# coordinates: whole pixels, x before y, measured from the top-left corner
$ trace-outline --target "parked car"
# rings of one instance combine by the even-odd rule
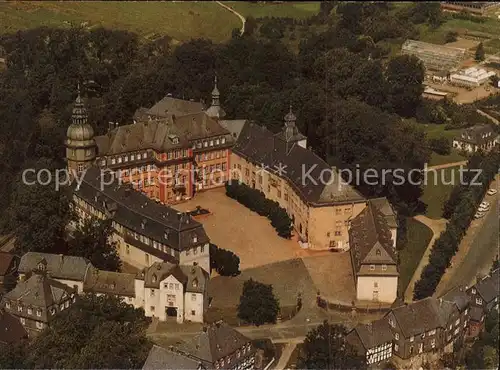
[[[475,220],[476,219],[482,218],[485,214],[484,212],[478,211],[474,216]]]
[[[478,212],[486,213],[489,209],[489,207],[479,207],[477,211]]]
[[[487,191],[487,195],[492,196],[496,194],[497,194],[498,191],[497,190],[492,188],[493,189],[490,189]]]
[[[483,201],[480,205],[480,207],[489,207],[490,205],[490,203],[485,201]]]

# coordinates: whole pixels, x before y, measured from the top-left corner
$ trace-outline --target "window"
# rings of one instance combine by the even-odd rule
[[[200,248],[200,253],[204,253],[204,250],[205,248],[203,244]]]
[[[42,322],[36,321],[36,327],[39,329],[43,329],[44,325]]]
[[[460,321],[459,317],[455,322],[455,326],[458,326],[460,322]]]
[[[424,339],[425,337],[425,332],[421,334],[421,339]]]
[[[28,308],[27,311],[30,316],[33,312],[32,313],[32,308]]]
[[[196,301],[196,294],[191,294],[191,299],[192,301]]]
[[[411,336],[410,338],[410,342],[414,342],[414,336]]]
[[[7,309],[10,309],[11,305],[10,307],[10,302],[6,302],[5,306],[6,306]]]
[[[150,309],[151,312],[154,312],[155,310],[155,306],[151,306]]]
[[[375,265],[370,265],[370,271],[374,271],[375,269]]]
[[[111,163],[112,165],[116,164],[116,159],[114,158],[111,159]]]
[[[434,348],[435,348],[436,342],[435,338],[434,340],[433,338],[431,341],[431,347]]]
[[[383,264],[382,267],[382,271],[386,271],[387,269],[387,265]]]
[[[145,159],[147,158],[147,152],[145,152],[144,154],[143,152],[142,158]]]
[[[473,288],[472,290],[472,294],[476,294],[476,289]]]
[[[20,321],[22,325],[25,325],[26,324],[25,319],[26,318],[20,318]]]
[[[465,311],[465,315],[469,314],[468,313],[468,307]]]
[[[340,208],[337,208],[336,211],[336,215],[340,215],[342,211]]]
[[[41,309],[37,309],[36,314],[36,316],[41,317],[42,315],[42,310]]]
[[[394,328],[395,326],[394,320],[391,318],[390,317],[388,321],[390,326]]]
[[[23,310],[23,308],[20,304],[18,307],[18,312],[22,312]]]
[[[195,310],[191,310],[191,315],[194,316],[195,316],[196,313]]]
[[[394,350],[397,351],[399,350],[398,344],[395,344],[394,346]]]
[[[454,335],[457,335],[458,333],[460,328],[456,328],[454,332]]]
[[[428,335],[430,336],[435,334],[436,332],[435,328],[434,330],[429,331]]]
[[[126,248],[126,254],[130,254],[130,247],[127,243]]]
[[[374,288],[378,288],[378,282],[374,282]]]
[[[381,255],[381,252],[378,248],[376,251],[376,255],[379,256]]]
[[[398,340],[399,340],[399,334],[397,333],[395,333],[395,339]]]
[[[179,284],[177,283],[175,283],[175,290],[179,290]]]
[[[482,305],[482,299],[480,298],[476,298],[476,304],[481,305]]]
[[[150,294],[151,297],[154,297],[155,295],[155,289],[151,289]]]

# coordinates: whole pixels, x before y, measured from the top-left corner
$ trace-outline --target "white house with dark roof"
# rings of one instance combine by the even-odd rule
[[[176,265],[166,262],[155,262],[152,266],[146,268],[137,275],[135,281],[135,306],[144,308],[146,316],[151,317],[155,317],[162,321],[166,321],[170,318],[179,323],[186,321],[197,322],[203,322],[205,312],[208,307],[208,283],[209,277],[207,272],[198,265]]]
[[[383,318],[366,324],[360,324],[351,330],[346,337],[347,342],[354,346],[360,355],[365,356],[367,364],[371,365],[379,363],[384,361],[388,361],[392,356],[393,341],[393,334],[387,321]]]
[[[468,128],[462,130],[459,135],[453,138],[453,148],[473,153],[480,150],[485,152],[489,151],[499,143],[498,136],[492,125],[487,124],[485,125],[478,125]]]

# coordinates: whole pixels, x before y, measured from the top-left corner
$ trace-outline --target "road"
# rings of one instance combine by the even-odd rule
[[[484,218],[485,219],[474,220],[468,231],[472,233],[469,238],[467,234],[463,240],[456,255],[452,260],[452,267],[447,270],[436,290],[435,296],[441,295],[452,288],[459,285],[466,285],[470,286],[474,283],[477,274],[486,274],[489,270],[495,257],[499,254],[499,194],[492,197],[486,196],[485,200],[491,203],[491,208]],[[499,182],[497,178],[496,184],[497,188]]]
[[[499,125],[500,123],[499,121],[490,115],[483,111],[479,109],[476,109],[477,112],[482,115],[486,117],[491,120],[491,121],[497,125]]]
[[[241,20],[242,24],[241,30],[240,31],[240,35],[242,36],[244,34],[246,19],[239,13],[231,7],[219,1],[216,1],[217,4],[226,9],[234,14]]]

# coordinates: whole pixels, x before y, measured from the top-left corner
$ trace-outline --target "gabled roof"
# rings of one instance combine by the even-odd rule
[[[455,304],[443,300],[439,300],[433,297],[428,297],[410,304],[401,306],[391,310],[405,338],[408,338],[432,330],[439,328],[445,328],[449,319],[453,314],[459,312]]]
[[[9,292],[5,294],[3,299],[16,302],[25,306],[31,306],[39,308],[42,308],[42,315],[40,320],[48,321],[48,308],[66,301],[72,294],[76,293],[76,289],[48,277],[42,273],[33,273],[33,275],[26,280],[18,282],[15,288]]]
[[[167,117],[173,115],[179,116],[194,113],[198,113],[203,111],[205,106],[200,102],[190,101],[167,96],[162,99],[153,105],[146,113],[152,116]]]
[[[156,345],[153,345],[144,364],[142,368],[144,370],[157,370],[161,369],[172,370],[176,370],[180,369],[185,370],[194,370],[198,369],[200,365],[198,361],[175,351],[163,348]]]
[[[5,252],[0,252],[0,276],[5,276],[9,271],[14,261],[15,261],[17,257],[13,254]]]
[[[148,120],[127,125],[120,126],[112,130],[105,135],[95,137],[98,150],[100,156],[107,155],[113,155],[137,151],[141,150],[152,149],[158,152],[166,152],[173,149],[180,148],[191,148],[193,140],[217,136],[225,136],[227,145],[233,144],[233,139],[229,131],[216,121],[203,112],[191,113],[180,116],[170,116],[163,118],[152,120]],[[178,142],[173,140],[174,137],[178,138]]]
[[[455,287],[442,296],[441,298],[445,301],[455,304],[460,312],[462,312],[468,307],[470,302],[470,298],[463,287]]]
[[[387,224],[385,217],[372,203],[368,202],[367,207],[357,216],[351,221],[351,225],[349,231],[349,242],[354,263],[358,271],[362,264],[384,264],[388,265],[395,264],[397,260],[392,241],[392,236]]]
[[[135,297],[135,275],[126,273],[106,271],[92,268],[87,275],[83,287],[83,292],[88,292],[108,294],[127,297]]]
[[[289,146],[265,128],[254,123],[246,121],[232,150],[238,155],[259,166],[264,165],[271,172],[278,172],[278,168],[282,168],[281,177],[287,180],[303,200],[309,204],[319,206],[335,204],[343,204],[353,202],[363,202],[365,198],[351,186],[342,184],[337,171],[332,169],[328,164],[313,152],[296,144]]]
[[[144,286],[150,288],[159,288],[162,281],[171,275],[184,286],[185,292],[200,293],[204,293],[206,289],[209,278],[209,274],[197,265],[180,265],[167,262],[155,262],[150,267],[143,269],[137,278],[143,280],[144,280]]]
[[[477,282],[475,286],[478,292],[482,298],[486,303],[489,303],[499,296],[499,292],[500,286],[499,281],[500,269],[497,269],[490,274],[483,278],[478,282]]]
[[[21,273],[26,274],[36,269],[40,262],[45,261],[46,265],[46,271],[49,276],[57,279],[61,279],[77,281],[84,281],[88,269],[92,266],[89,260],[82,257],[74,256],[70,256],[59,254],[54,254],[34,252],[28,252],[22,256],[20,262],[18,270]]]
[[[363,347],[365,351],[392,341],[393,335],[389,325],[385,317],[367,324],[358,324],[347,336],[352,336],[354,331],[360,340]]]
[[[99,168],[93,167],[87,170],[80,186],[73,193],[106,215],[112,207],[113,211],[109,216],[118,223],[138,234],[146,236],[179,251],[196,246],[208,243],[209,239],[202,225],[187,214],[179,212],[172,208],[153,201],[144,194],[134,190],[127,184],[120,185],[116,179],[112,184],[108,172],[106,177]],[[147,249],[156,256],[165,260],[171,260],[172,256],[165,252],[143,244],[142,249]],[[107,182],[103,183],[111,185],[102,185],[102,175]]]
[[[377,208],[384,217],[389,228],[397,228],[398,226],[397,219],[397,215],[394,209],[386,197],[379,198],[374,198],[367,201]]]
[[[212,364],[222,358],[226,357],[250,342],[250,340],[242,334],[225,323],[220,321],[205,328],[202,332],[187,343],[179,346],[178,349],[189,354],[195,358],[199,359],[205,363]]]
[[[478,125],[468,128],[462,130],[459,135],[453,139],[460,142],[465,142],[477,145],[481,145],[495,140],[498,135],[490,124],[486,124],[484,125]]]

